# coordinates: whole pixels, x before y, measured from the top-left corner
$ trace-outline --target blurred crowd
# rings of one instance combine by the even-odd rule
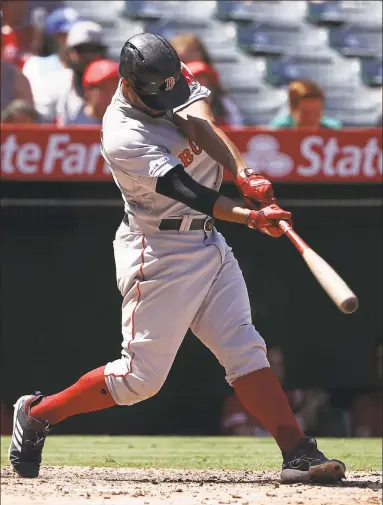
[[[331,393],[320,387],[313,387],[305,389],[286,387],[286,371],[284,354],[280,346],[269,347],[268,358],[271,367],[275,372],[282,385],[297,420],[302,429],[309,435],[327,437],[382,437],[382,395],[381,391],[382,377],[382,342],[378,341],[375,347],[374,358],[374,365],[376,380],[376,389],[356,393],[345,408],[339,408],[333,400]],[[221,422],[221,434],[226,435],[250,436],[265,437],[270,436],[258,420],[244,409],[235,393],[234,393],[225,400]]]
[[[81,17],[77,11],[58,2],[1,1],[2,17],[1,100],[1,122],[6,123],[51,123],[59,125],[83,125],[100,124],[104,113],[115,91],[119,79],[118,64],[108,57],[108,50],[102,26]],[[171,41],[181,59],[200,82],[211,90],[211,107],[219,125],[237,128],[245,125],[240,110],[224,88],[207,49],[194,33],[182,33],[174,37]],[[336,120],[322,115],[325,97],[322,89],[312,81],[293,81],[289,86],[289,113],[275,117],[269,126],[276,128],[307,127],[340,128],[341,124]]]

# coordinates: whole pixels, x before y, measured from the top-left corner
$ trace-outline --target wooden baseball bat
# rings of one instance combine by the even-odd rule
[[[280,219],[278,226],[290,240],[302,256],[312,273],[336,305],[343,313],[350,314],[356,311],[360,305],[357,297],[351,290],[343,280],[328,263],[311,248],[295,231],[286,221]]]

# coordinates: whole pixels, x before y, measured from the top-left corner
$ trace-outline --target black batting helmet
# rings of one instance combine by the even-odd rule
[[[145,105],[155,110],[162,111],[172,109],[186,102],[190,95],[189,86],[181,71],[181,62],[176,52],[169,42],[161,37],[150,33],[143,33],[134,36],[127,40],[121,51],[119,69],[120,75],[126,79]]]

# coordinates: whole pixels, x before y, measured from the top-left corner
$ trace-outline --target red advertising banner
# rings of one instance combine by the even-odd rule
[[[247,128],[239,130],[226,130],[227,134],[239,148],[249,166],[276,182],[313,182],[378,183],[382,181],[382,128],[333,130],[270,130],[263,128]],[[102,181],[111,180],[110,170],[101,155],[99,146],[100,134],[99,127],[59,127],[48,125],[31,126],[1,125],[1,177],[5,180],[68,181]],[[226,174],[225,180],[230,180],[230,174]]]

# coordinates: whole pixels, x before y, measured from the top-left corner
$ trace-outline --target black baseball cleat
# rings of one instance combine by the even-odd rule
[[[339,460],[326,458],[323,453],[318,450],[315,438],[305,438],[299,442],[289,453],[283,454],[283,461],[281,475],[281,483],[308,482],[315,482],[325,484],[335,483],[341,481],[345,476],[346,467],[344,463]]]
[[[38,477],[42,458],[42,451],[46,437],[49,432],[49,421],[44,423],[32,417],[30,413],[31,407],[41,401],[43,397],[40,392],[33,395],[29,395],[20,397],[14,406],[13,429],[11,442],[8,453],[10,462],[14,470],[20,477],[29,478],[34,478]]]

